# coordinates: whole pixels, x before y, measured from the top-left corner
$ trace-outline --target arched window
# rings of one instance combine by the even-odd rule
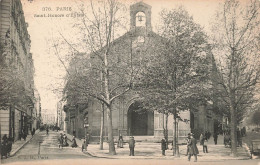
[[[146,17],[144,13],[142,12],[138,12],[136,15],[136,27],[145,26],[146,24]]]

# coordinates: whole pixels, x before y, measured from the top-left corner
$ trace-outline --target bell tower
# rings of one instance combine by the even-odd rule
[[[147,32],[152,30],[151,23],[151,6],[142,2],[138,2],[130,6],[130,29],[133,30],[137,28],[145,28]]]

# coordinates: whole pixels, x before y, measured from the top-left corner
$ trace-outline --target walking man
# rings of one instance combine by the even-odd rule
[[[166,142],[165,138],[164,137],[161,141],[161,145],[162,155],[165,156],[165,151],[167,146],[165,145],[167,145]]]
[[[194,139],[194,134],[193,133],[189,134],[191,135],[191,138],[188,145],[189,147],[189,151],[188,160],[189,162],[191,157],[193,154],[195,158],[194,162],[197,162],[197,154],[199,154],[199,152],[196,143],[197,145],[197,142],[195,138]]]
[[[189,152],[189,145],[190,137],[190,133],[188,133],[188,137],[186,139],[187,147],[186,152],[186,156],[188,156]]]
[[[35,133],[35,128],[33,128],[33,131],[32,129],[31,133],[33,137]]]
[[[130,155],[128,156],[134,156],[134,153],[135,141],[133,136],[131,136],[129,142]]]
[[[63,148],[63,134],[61,132],[58,140],[59,142],[59,149],[60,147]]]
[[[204,153],[208,153],[208,146],[207,148],[208,140],[206,139],[204,139],[203,146],[203,151]]]
[[[218,135],[218,133],[216,131],[213,136],[215,145],[217,145]]]

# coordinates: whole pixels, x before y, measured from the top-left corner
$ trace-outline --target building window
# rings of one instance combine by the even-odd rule
[[[144,13],[142,12],[138,12],[136,15],[136,25],[137,27],[144,26],[145,26],[146,22],[146,18]]]
[[[144,43],[145,39],[144,36],[138,36],[137,41],[139,43]]]

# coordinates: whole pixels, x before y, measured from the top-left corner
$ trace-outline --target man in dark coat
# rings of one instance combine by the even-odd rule
[[[162,155],[165,156],[165,151],[167,147],[166,145],[167,145],[165,138],[164,137],[161,141],[161,145]]]
[[[131,136],[129,142],[130,155],[128,156],[134,156],[134,153],[135,141],[133,136]]]
[[[213,136],[215,145],[217,145],[218,133],[216,132],[215,131]]]
[[[63,139],[64,141],[63,136],[61,132],[58,140],[59,142],[59,149],[60,147],[63,148]]]
[[[33,131],[32,129],[31,133],[33,137],[35,133],[35,128],[33,128]]]
[[[191,138],[188,145],[189,147],[189,152],[188,161],[190,161],[191,156],[194,155],[195,159],[194,161],[196,162],[197,160],[197,154],[199,154],[199,152],[196,143],[197,145],[197,143],[196,139],[195,139],[193,134],[191,132],[190,136],[191,134]]]
[[[10,155],[11,149],[12,151],[12,146],[13,138],[9,137],[7,140],[7,154],[8,158]]]
[[[27,136],[27,132],[24,128],[22,135],[23,135],[23,139],[26,140]]]
[[[5,157],[6,159],[7,157],[7,152],[8,148],[7,150],[8,146],[7,148],[8,142],[7,135],[5,134],[2,139],[1,150],[1,155],[2,157],[1,158]]]
[[[189,147],[190,137],[190,133],[188,133],[188,137],[186,139],[187,146],[186,155],[184,156],[188,156],[189,152]]]

